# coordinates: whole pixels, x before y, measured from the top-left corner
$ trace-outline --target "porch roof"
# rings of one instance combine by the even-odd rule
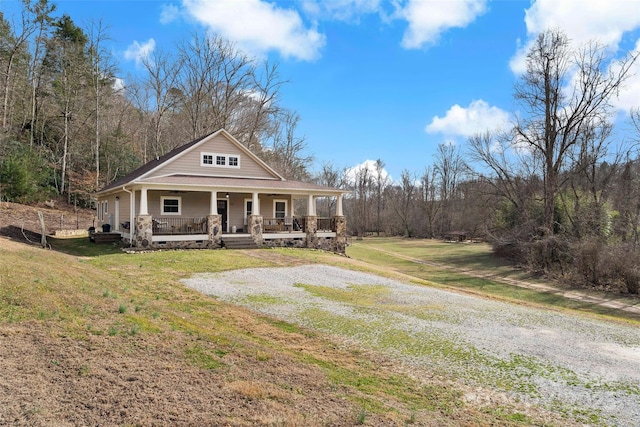
[[[209,191],[213,189],[218,189],[223,191],[230,190],[234,190],[250,192],[254,191],[267,192],[280,192],[290,194],[302,194],[327,195],[336,196],[340,194],[348,193],[348,191],[314,184],[296,181],[285,181],[265,179],[217,177],[207,176],[175,175],[151,178],[130,183],[135,186],[140,186],[144,185],[157,188],[169,187],[174,188],[179,187],[184,190],[201,191]]]

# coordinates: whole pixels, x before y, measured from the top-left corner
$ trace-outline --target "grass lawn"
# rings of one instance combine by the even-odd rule
[[[111,244],[96,245],[85,239],[50,239],[53,252],[0,239],[0,332],[3,364],[24,372],[16,376],[9,367],[0,373],[0,399],[5,409],[0,415],[0,423],[21,424],[198,425],[204,423],[223,425],[445,425],[510,426],[547,425],[547,418],[532,407],[525,411],[508,404],[489,402],[480,406],[466,402],[463,388],[441,378],[416,378],[383,356],[340,342],[328,336],[217,301],[184,287],[179,280],[195,273],[280,265],[296,265],[303,262],[323,262],[375,271],[375,265],[318,251],[282,250],[248,252],[221,250],[161,251],[127,255]],[[423,268],[403,260],[389,259],[394,268]]]

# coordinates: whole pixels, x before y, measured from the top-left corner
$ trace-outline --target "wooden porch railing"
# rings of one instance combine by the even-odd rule
[[[307,228],[306,217],[286,217],[284,218],[263,218],[263,231],[267,233],[287,232],[296,231],[306,232]],[[336,229],[334,218],[317,217],[317,231],[335,231]]]
[[[319,217],[317,219],[317,231],[336,231],[335,219],[333,218]]]
[[[208,233],[207,222],[207,217],[159,217],[152,220],[152,230],[154,235],[173,235],[204,234]]]
[[[263,218],[263,232],[269,233],[280,232],[305,231],[304,224],[304,218],[298,217],[285,217],[283,218]]]

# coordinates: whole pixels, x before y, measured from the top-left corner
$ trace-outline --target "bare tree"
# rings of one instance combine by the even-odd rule
[[[404,234],[408,237],[413,237],[415,231],[413,226],[413,222],[415,213],[416,189],[417,191],[415,176],[406,169],[401,172],[400,183],[394,187],[394,194],[391,199],[394,212],[401,224],[403,234]]]
[[[611,101],[629,76],[631,67],[638,57],[638,53],[629,55],[621,60],[611,63],[604,46],[594,41],[579,50],[572,50],[567,36],[561,30],[549,30],[540,34],[527,55],[527,68],[515,90],[515,97],[525,110],[524,115],[520,117],[514,127],[515,135],[513,143],[523,145],[542,160],[543,198],[544,209],[543,222],[545,233],[554,235],[556,223],[555,199],[562,185],[561,173],[571,168],[571,152],[580,150],[581,134],[604,125],[610,113]]]
[[[309,178],[308,168],[313,159],[312,155],[304,154],[307,147],[305,138],[296,135],[296,129],[299,121],[299,117],[297,113],[288,111],[283,111],[280,120],[274,124],[275,129],[269,145],[263,147],[262,155],[266,161],[287,179],[304,180]]]
[[[454,207],[454,200],[458,184],[468,169],[457,146],[450,144],[439,144],[435,157],[435,163],[434,168],[439,181],[439,194],[442,205],[442,218],[440,228],[441,232],[450,231],[453,223]]]
[[[440,211],[442,205],[441,200],[438,196],[437,187],[437,177],[435,167],[426,167],[421,180],[421,210],[424,216],[426,229],[426,237],[433,238],[435,234],[435,223]]]
[[[162,142],[162,133],[166,116],[170,110],[174,107],[175,99],[172,95],[172,91],[175,87],[180,72],[182,68],[182,62],[179,60],[175,60],[167,53],[160,50],[155,50],[148,56],[143,58],[142,62],[147,74],[142,83],[147,90],[138,93],[145,93],[149,95],[151,99],[145,103],[152,106],[153,110],[151,117],[151,121],[153,130],[152,141],[152,149],[154,157],[158,157],[164,154],[174,147],[175,143],[165,147]]]
[[[96,22],[92,22],[88,29],[88,37],[89,45],[88,52],[91,65],[91,81],[94,98],[94,115],[95,137],[94,145],[95,171],[95,189],[98,190],[100,185],[100,149],[102,109],[102,104],[106,97],[102,95],[113,84],[116,67],[104,45],[105,41],[109,39],[107,32],[107,27],[100,21]]]

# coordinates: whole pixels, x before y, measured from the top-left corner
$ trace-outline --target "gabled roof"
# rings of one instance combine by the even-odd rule
[[[233,144],[256,162],[277,180],[282,181],[286,180],[257,156],[237,140],[228,132],[224,128],[209,134],[176,148],[162,156],[150,161],[126,175],[114,181],[97,192],[97,194],[104,193],[144,179],[148,175],[178,158],[207,141],[214,138],[219,135],[223,135]]]

